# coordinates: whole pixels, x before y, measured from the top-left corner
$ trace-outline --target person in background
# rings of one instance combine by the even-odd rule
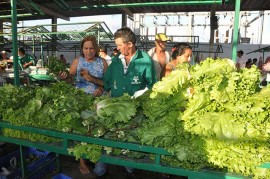
[[[269,73],[270,71],[270,56],[268,56],[265,61],[263,65],[262,66],[262,71],[265,72]]]
[[[111,57],[112,57],[116,56],[119,52],[120,51],[116,48],[114,48],[113,50],[113,54],[112,52]]]
[[[172,48],[171,52],[172,50],[172,54],[176,49],[178,45],[179,44],[175,44]]]
[[[171,40],[163,33],[157,33],[155,37],[155,47],[149,50],[148,53],[149,55],[152,59],[153,60],[156,72],[157,80],[159,81],[165,74],[165,67],[167,63],[169,63],[171,56],[170,54],[166,49],[167,42]]]
[[[106,47],[101,47],[99,53],[100,57],[101,57],[106,60],[107,64],[110,65],[111,64],[111,60],[112,58],[107,54],[107,50]]]
[[[87,93],[92,95],[95,97],[100,96],[104,94],[104,90],[102,86],[91,82],[90,78],[93,77],[101,79],[106,71],[108,66],[106,61],[102,58],[99,57],[99,48],[95,36],[88,36],[83,39],[81,43],[81,49],[82,53],[80,57],[74,59],[70,67],[70,74],[63,72],[59,74],[60,78],[67,81],[72,82],[75,80],[75,84],[77,88],[83,89]],[[98,161],[94,170],[92,171],[98,176],[103,175],[106,171],[103,166],[104,164]],[[81,174],[86,174],[90,173],[89,167],[87,165],[85,159],[80,159],[80,165],[79,167]]]
[[[9,57],[9,55],[8,51],[5,50],[1,52],[1,60],[2,62],[7,64],[7,68],[12,68],[13,66],[13,58]]]
[[[258,69],[262,71],[263,62],[263,58],[261,57],[259,57],[258,66],[257,64],[258,68]]]
[[[258,66],[257,61],[258,63],[258,59],[256,58],[254,58],[252,62],[252,65]]]
[[[66,64],[66,60],[63,54],[61,54],[60,57],[60,59],[59,59],[62,63]]]
[[[247,61],[243,56],[244,52],[242,50],[238,50],[240,51],[237,51],[237,55],[238,57],[236,63],[236,67],[238,70],[242,68],[245,68],[246,62]]]
[[[187,62],[188,64],[191,60],[192,54],[192,49],[190,45],[186,43],[179,43],[178,45],[177,43],[176,49],[173,51],[172,56],[172,61],[171,61],[166,65],[165,70],[165,76],[167,76],[174,70],[175,70],[178,64],[185,63]]]
[[[252,59],[250,58],[249,58],[246,63],[245,68],[251,68],[252,63]]]
[[[22,70],[26,69],[30,66],[31,66],[35,65],[34,60],[35,59],[31,56],[27,54],[26,55],[25,49],[21,47],[20,49],[19,47],[18,54],[19,58],[18,59],[19,65]]]
[[[9,60],[7,51],[3,50],[5,51],[1,51],[1,61],[4,61]]]

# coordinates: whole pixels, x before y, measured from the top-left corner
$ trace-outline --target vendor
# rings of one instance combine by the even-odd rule
[[[8,53],[8,52],[4,50],[5,51],[1,51],[1,61],[2,67],[4,63],[5,64],[4,67],[4,68],[8,67],[6,68],[11,68],[13,65],[13,60],[9,58]]]
[[[31,56],[25,53],[25,52],[24,48],[20,47],[22,48],[19,48],[18,53],[19,58],[18,59],[19,65],[22,70],[34,65],[34,58]]]

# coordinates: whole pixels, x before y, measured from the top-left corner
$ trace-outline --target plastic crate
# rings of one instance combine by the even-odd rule
[[[15,151],[10,153],[0,158],[0,171],[2,170],[2,166],[3,167],[7,168],[10,167],[10,161],[14,156],[17,160],[18,162],[20,159],[20,151],[18,150]]]
[[[61,173],[57,175],[52,178],[53,179],[72,179],[72,178]]]
[[[39,159],[30,163],[26,163],[27,165],[27,170],[28,174],[29,174],[40,168],[40,167],[46,163],[48,163],[48,164],[37,172],[32,175],[30,175],[29,179],[39,179],[45,176],[49,173],[54,171],[56,167],[55,162],[55,155],[56,154],[45,151],[41,151],[37,149],[33,148],[26,148],[23,153],[25,158],[29,158],[29,155],[32,155],[39,158]],[[5,167],[11,172],[7,174],[3,172],[0,173],[0,179],[20,179],[22,175],[22,172],[20,168],[11,168],[9,163],[12,158],[15,157],[17,158],[17,164],[19,164],[20,160],[20,152],[21,151],[17,150],[4,158],[3,161],[5,163]],[[0,162],[1,164],[1,160],[0,158]]]

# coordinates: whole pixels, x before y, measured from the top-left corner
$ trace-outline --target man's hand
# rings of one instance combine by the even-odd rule
[[[26,68],[32,64],[32,62],[27,63],[23,64],[23,68],[25,69]]]

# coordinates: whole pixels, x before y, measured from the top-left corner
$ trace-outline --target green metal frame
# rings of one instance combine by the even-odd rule
[[[190,179],[241,179],[248,178],[242,176],[219,172],[203,170],[201,171],[194,171],[162,165],[161,160],[162,155],[172,156],[171,154],[162,148],[155,147],[142,145],[137,144],[133,143],[122,142],[105,139],[86,136],[49,130],[41,129],[32,127],[22,126],[17,126],[4,122],[0,122],[0,128],[6,128],[23,131],[35,133],[53,137],[59,138],[63,140],[62,144],[58,146],[50,144],[39,143],[15,138],[7,137],[0,135],[0,141],[4,141],[24,146],[34,147],[43,150],[54,152],[58,154],[70,155],[68,152],[69,142],[74,141],[84,142],[88,143],[117,148],[127,149],[133,151],[155,154],[155,159],[152,163],[148,163],[140,161],[130,159],[126,159],[120,156],[115,156],[101,155],[100,161],[107,163],[136,168],[146,170],[165,173],[182,176],[186,176]]]
[[[100,8],[120,8],[131,7],[150,6],[154,6],[173,5],[171,6],[180,5],[190,5],[211,4],[222,4],[230,2],[229,0],[187,0],[187,1],[161,2],[157,2],[135,3],[120,3],[95,5],[91,5],[80,7],[69,7],[72,9],[81,9]],[[238,36],[239,16],[241,0],[235,0],[235,15],[234,24],[233,39],[233,43],[232,50],[233,48],[232,57],[232,61],[236,61],[237,42]],[[12,34],[13,44],[17,44],[17,11],[16,7],[17,1],[15,0],[11,0],[12,23]],[[15,84],[19,86],[19,74],[17,68],[16,70],[17,62],[16,63],[17,59],[16,60],[17,55],[16,52],[13,52],[13,56],[15,57],[15,68],[14,72],[15,78]],[[13,45],[13,49],[17,49],[17,45]],[[65,3],[62,5],[66,7]]]

